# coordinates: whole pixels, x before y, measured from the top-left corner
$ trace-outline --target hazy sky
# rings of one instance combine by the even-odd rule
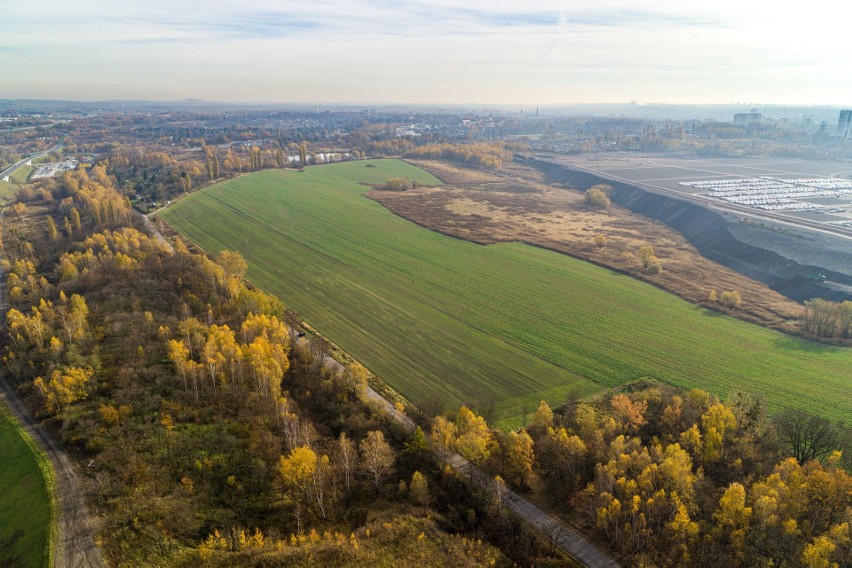
[[[487,1],[475,0],[398,1],[326,0],[307,2],[259,0],[112,0],[3,0],[0,4],[0,98],[131,99],[170,100],[188,98],[241,102],[463,103],[540,104],[629,101],[683,103],[852,104],[852,50],[849,46],[851,8],[839,0],[782,1],[726,0]]]

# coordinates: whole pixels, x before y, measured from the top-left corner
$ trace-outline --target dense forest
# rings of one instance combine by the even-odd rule
[[[587,402],[569,402],[556,413],[543,401],[523,430],[506,433],[488,429],[483,418],[464,408],[452,419],[436,417],[429,436],[435,447],[450,448],[500,475],[513,486],[531,492],[597,536],[637,566],[848,566],[852,560],[852,477],[848,472],[849,428],[800,411],[785,411],[770,420],[760,401],[744,393],[735,393],[723,403],[701,389],[684,392],[643,380],[623,392]]]

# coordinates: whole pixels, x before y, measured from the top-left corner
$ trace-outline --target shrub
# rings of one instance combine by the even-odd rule
[[[612,188],[606,185],[600,184],[592,187],[585,192],[586,201],[599,208],[606,209],[610,206],[611,202],[609,195]]]
[[[409,178],[392,178],[387,180],[383,186],[382,185],[383,189],[391,191],[402,191],[416,187],[416,182],[412,182]]]
[[[728,308],[732,309],[740,307],[742,299],[740,294],[736,291],[726,291],[721,294],[720,300],[723,305]]]

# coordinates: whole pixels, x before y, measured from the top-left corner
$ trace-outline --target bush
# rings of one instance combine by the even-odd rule
[[[654,275],[658,274],[662,272],[662,266],[660,260],[655,256],[651,256],[648,260],[645,266],[644,270],[646,274]]]
[[[412,182],[409,178],[392,178],[387,180],[382,187],[383,189],[391,191],[402,191],[416,187],[416,182]]]
[[[607,210],[611,203],[609,195],[610,195],[612,188],[607,185],[600,184],[592,187],[585,192],[586,201],[597,207]]]
[[[730,309],[739,308],[741,304],[741,295],[736,291],[726,291],[721,294],[720,301],[724,306]]]
[[[662,266],[660,260],[655,256],[653,247],[649,245],[643,245],[637,252],[638,255],[642,264],[643,271],[648,274],[659,274],[662,270]]]

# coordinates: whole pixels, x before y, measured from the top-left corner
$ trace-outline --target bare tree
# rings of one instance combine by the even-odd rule
[[[338,440],[338,464],[343,475],[347,496],[350,492],[351,482],[357,460],[357,452],[355,444],[342,432]]]
[[[394,463],[395,459],[394,451],[386,441],[381,431],[370,431],[365,439],[360,442],[359,446],[361,461],[361,465],[365,474],[378,489],[383,481],[390,473]]]
[[[821,461],[832,452],[843,447],[847,430],[843,425],[798,409],[791,409],[780,414],[775,421],[779,439],[787,451],[801,463],[813,460]]]

